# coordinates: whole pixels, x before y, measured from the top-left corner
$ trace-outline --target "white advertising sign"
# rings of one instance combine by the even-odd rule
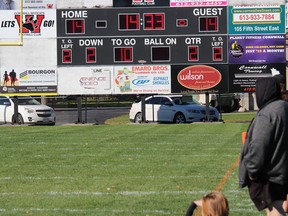
[[[39,67],[24,68],[22,67],[17,68],[5,67],[1,67],[1,76],[0,80],[1,82],[1,86],[0,93],[5,94],[43,94],[57,94],[57,68]]]
[[[281,5],[285,4],[285,0],[252,0],[254,1],[248,0],[229,0],[229,6],[252,6],[259,5],[257,6],[264,5],[271,5],[269,6],[276,5]]]
[[[56,9],[56,0],[23,0],[23,8],[32,9]]]
[[[0,0],[0,10],[20,10],[20,1],[22,1],[22,8],[27,9],[56,9],[56,0]]]
[[[31,68],[1,68],[1,85],[4,86],[35,86],[42,85],[40,86],[47,85],[57,85],[57,72],[56,68],[50,68],[35,67]]]
[[[63,0],[59,1],[59,0],[57,2],[57,7],[58,9],[71,8],[87,8],[104,7],[112,7],[113,5],[113,0]]]
[[[61,95],[78,95],[101,94],[112,94],[112,79],[113,67],[105,66],[101,67],[62,67],[58,69],[58,93]]]
[[[138,66],[120,66],[114,68],[114,76],[115,94],[151,94],[160,93],[162,94],[171,93],[171,67],[168,65],[140,65]]]
[[[228,4],[228,0],[170,0],[170,6],[173,7],[182,7],[205,6],[227,6]]]
[[[22,0],[0,0],[0,10],[15,10],[20,9],[20,1]]]
[[[54,10],[27,10],[23,11],[22,25],[20,21],[20,12],[15,10],[2,10],[0,14],[0,39],[8,39],[6,38],[12,39],[19,38],[20,34],[20,24],[22,26],[23,38],[41,37],[42,38],[56,38],[56,9]]]

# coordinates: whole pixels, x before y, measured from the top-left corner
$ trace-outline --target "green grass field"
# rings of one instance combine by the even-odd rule
[[[232,170],[226,181],[222,179],[238,158],[241,148],[241,132],[246,130],[248,123],[203,123],[178,125],[168,124],[147,124],[137,125],[129,124],[60,126],[49,127],[11,126],[2,126],[0,141],[1,150],[0,195],[0,215],[25,215],[50,216],[75,215],[120,216],[184,215],[187,208],[192,200],[198,199],[206,193],[220,187],[229,200],[231,216],[247,215],[251,216],[266,215],[257,211],[249,199],[246,189],[239,189],[237,179],[238,167]]]

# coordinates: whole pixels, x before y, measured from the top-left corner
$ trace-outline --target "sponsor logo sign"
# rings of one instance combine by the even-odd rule
[[[170,6],[173,7],[185,7],[202,6],[224,6],[228,5],[228,0],[170,0]]]
[[[44,38],[56,38],[56,10],[31,10],[23,11],[22,23],[20,23],[20,12],[18,11],[5,10],[0,12],[0,38],[19,38],[20,34],[20,27],[22,24],[22,32],[24,38],[39,37]]]
[[[229,63],[236,64],[253,64],[286,63],[286,57],[285,46],[286,36],[283,34],[275,34],[273,35],[229,35],[229,45],[228,43],[229,50]]]
[[[28,68],[10,68],[3,67],[1,70],[1,80],[0,78],[1,84],[0,93],[7,95],[24,95],[22,94],[29,95],[45,95],[45,94],[49,95],[57,93],[57,69],[55,68],[34,67]]]
[[[112,79],[113,67],[104,66],[102,67],[62,67],[58,69],[58,93],[63,95],[76,94],[94,95],[95,94],[112,94],[112,84],[111,86]]]
[[[229,34],[277,34],[282,33],[283,35],[286,31],[285,16],[286,15],[285,10],[285,5],[276,5],[274,6],[260,6],[262,7],[256,6],[229,6],[228,9],[229,12],[228,17]]]
[[[229,80],[228,65],[226,64],[217,64],[213,65],[194,65],[188,66],[182,65],[175,65],[171,66],[171,93],[179,93],[183,94],[188,93],[224,93],[228,92],[228,78]]]
[[[115,94],[151,94],[158,93],[163,94],[171,92],[171,83],[170,70],[170,66],[166,65],[140,65],[138,66],[127,66],[123,67],[123,66],[114,68],[114,76]]]
[[[204,65],[194,65],[196,66],[192,66],[182,69],[179,73],[177,77],[178,82],[183,86],[189,89],[194,90],[204,90],[212,88],[219,84],[219,81],[220,83],[222,77],[220,72],[216,69],[210,66]]]
[[[23,8],[28,9],[56,9],[56,0],[36,0],[38,1],[32,0],[23,0]]]
[[[285,78],[286,76],[286,63],[280,63],[275,64],[230,64],[229,67],[229,74],[230,78],[229,80],[230,92],[255,92],[256,88],[255,87],[256,79],[262,77],[270,77],[277,74],[282,74]]]

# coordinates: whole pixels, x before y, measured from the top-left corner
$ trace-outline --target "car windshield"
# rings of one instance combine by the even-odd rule
[[[195,104],[199,104],[199,102],[192,98],[194,97],[190,96],[180,96],[178,97],[172,97],[173,102],[178,105],[184,105]]]
[[[31,97],[19,97],[18,100],[18,105],[40,105],[40,103],[35,99]],[[14,98],[12,99],[13,101],[14,103]]]

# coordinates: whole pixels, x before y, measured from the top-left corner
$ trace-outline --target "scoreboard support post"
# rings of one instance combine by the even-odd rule
[[[77,105],[78,117],[76,123],[76,124],[81,123],[83,123],[82,116],[82,106],[81,99],[81,95],[78,95],[77,98]]]
[[[14,118],[12,124],[19,124],[20,122],[19,123],[18,112],[18,103],[19,105],[18,101],[18,97],[16,96],[14,96]]]
[[[209,94],[207,91],[205,94],[205,102],[206,100],[205,104],[206,103],[205,107],[206,105],[206,111],[205,109],[206,113],[205,111],[206,117],[206,121],[210,122],[210,118],[209,107]]]
[[[146,113],[145,106],[146,108],[145,104],[145,100],[146,96],[144,95],[142,95],[141,98],[141,106],[142,118],[141,123],[146,123]]]

